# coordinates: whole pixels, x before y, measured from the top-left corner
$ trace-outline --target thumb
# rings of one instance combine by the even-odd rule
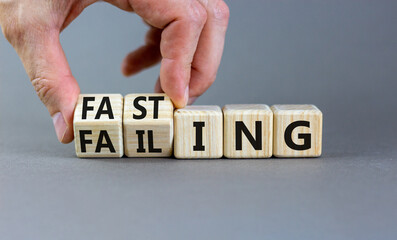
[[[52,118],[58,140],[63,143],[68,143],[74,140],[73,131],[73,120],[74,110],[80,91],[78,84],[72,74],[59,40],[59,31],[54,33],[44,34],[33,41],[29,41],[16,48],[18,53],[21,58],[25,68],[38,95],[41,100],[47,108]]]

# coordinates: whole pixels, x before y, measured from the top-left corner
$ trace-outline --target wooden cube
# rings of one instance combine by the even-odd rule
[[[273,113],[269,107],[269,106],[262,104],[237,104],[235,105],[227,105],[223,107],[224,119],[224,155],[228,158],[268,158],[272,156],[273,146]]]
[[[81,94],[78,99],[74,114],[74,119],[73,123],[74,127],[75,145],[76,153],[78,157],[123,157],[123,138],[122,125],[123,103],[123,97],[119,94]]]
[[[169,157],[172,155],[173,147],[173,115],[174,107],[170,98],[164,94],[130,94],[125,97],[124,106],[124,115],[123,119],[124,131],[124,138],[125,154],[129,157]]]
[[[275,105],[271,107],[274,115],[273,150],[274,157],[320,157],[322,150],[322,113],[315,105]]]
[[[177,109],[174,114],[174,122],[175,126],[174,131],[175,138],[174,145],[174,154],[176,158],[220,158],[223,154],[223,116],[221,108],[218,106],[188,106],[182,109]]]

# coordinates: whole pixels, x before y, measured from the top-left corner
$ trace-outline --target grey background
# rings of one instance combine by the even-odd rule
[[[0,37],[0,239],[397,239],[397,141],[395,124],[397,119],[395,94],[397,86],[397,1],[330,1],[253,1],[230,0],[231,17],[223,61],[215,85],[196,103],[223,105],[227,103],[314,103],[324,112],[323,156],[317,159],[219,160],[132,159],[89,160],[75,158],[74,145],[62,145],[57,142],[48,113],[35,95],[17,55],[4,38]],[[160,69],[156,67],[127,80],[120,73],[120,63],[126,53],[142,44],[146,28],[137,16],[124,12],[104,3],[98,3],[88,8],[62,35],[62,42],[74,74],[80,84],[83,93],[118,93],[151,92]]]

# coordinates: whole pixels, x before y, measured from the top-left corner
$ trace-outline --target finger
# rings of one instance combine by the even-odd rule
[[[160,45],[161,34],[162,30],[157,28],[151,27],[147,33],[145,41],[145,45],[141,47],[127,55],[122,64],[122,71],[125,76],[129,76],[134,74],[146,68],[153,66],[161,60]]]
[[[73,141],[73,119],[74,109],[80,90],[78,85],[75,79],[72,75],[62,48],[59,41],[59,32],[54,32],[43,34],[35,34],[31,36],[31,40],[24,43],[16,48],[18,53],[21,58],[25,68],[38,95],[47,108],[52,117],[56,133],[59,141],[63,143],[68,143]]]
[[[151,25],[158,28],[164,28],[161,37],[160,50],[162,58],[160,72],[160,77],[161,87],[164,92],[168,94],[173,101],[176,107],[184,107],[188,101],[189,89],[189,82],[191,74],[191,66],[194,54],[196,51],[198,41],[206,20],[206,12],[202,5],[196,1],[172,0],[161,1],[161,5],[157,0],[138,0],[132,2],[132,7],[136,13],[146,20]]]
[[[193,103],[195,99],[204,93],[212,84],[215,80],[220,63],[223,51],[226,31],[229,17],[229,7],[221,0],[215,0],[209,1],[199,0],[207,10],[207,21],[202,31],[192,65],[192,70],[190,84],[190,95],[189,104]]]

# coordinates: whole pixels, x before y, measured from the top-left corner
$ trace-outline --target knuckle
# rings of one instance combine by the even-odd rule
[[[212,76],[209,77],[209,86],[210,86],[215,82],[217,75],[216,71]]]
[[[217,74],[215,73],[210,75],[209,74],[208,79],[205,85],[206,89],[207,89],[215,82]]]
[[[16,38],[16,36],[21,34],[21,32],[16,26],[15,21],[10,21],[10,19],[7,19],[9,20],[2,24],[2,31],[6,39],[12,44],[14,39]]]
[[[30,42],[38,38],[48,31],[55,29],[56,25],[51,22],[53,22],[52,18],[48,18],[45,14],[38,15],[29,13],[30,9],[25,6],[21,6],[14,4],[16,5],[9,6],[5,8],[0,6],[0,20],[2,31],[6,39],[15,47],[25,43],[26,42]],[[8,8],[9,14],[5,15],[1,15],[1,11],[5,11],[3,10]]]
[[[190,22],[200,26],[204,26],[204,25],[207,20],[207,12],[203,6],[199,3],[197,2],[193,2],[190,7],[189,11],[187,11],[186,16],[189,20]]]
[[[215,81],[217,77],[217,71],[215,70],[212,71],[207,75],[206,80],[204,86],[205,90],[206,90],[212,86],[212,85]]]
[[[31,24],[27,21],[23,20],[19,20],[14,18],[15,19],[10,19],[7,23],[2,26],[3,33],[6,38],[13,46],[17,46],[21,45],[21,43],[25,42],[25,40],[29,39],[29,33],[32,29]]]
[[[230,16],[230,10],[228,6],[224,1],[220,0],[215,5],[212,10],[214,19],[222,23],[227,24]]]
[[[4,35],[7,40],[7,41],[11,43],[12,38],[11,35],[12,37],[12,32],[11,32],[9,27],[4,25],[1,26],[1,27],[3,35]]]
[[[200,96],[204,93],[212,86],[216,79],[217,74],[216,72],[211,74],[205,74],[198,72],[196,72],[196,78],[194,82],[193,86],[191,89],[192,96]]]
[[[53,89],[54,89],[53,86],[52,81],[51,81],[47,79],[38,77],[39,78],[36,78],[31,81],[34,88],[38,96],[42,102],[46,105],[50,103]]]

